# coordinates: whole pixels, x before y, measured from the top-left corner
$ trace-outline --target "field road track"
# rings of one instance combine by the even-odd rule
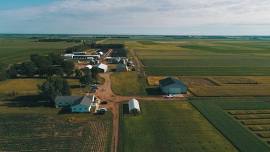
[[[105,73],[101,74],[98,74],[105,80],[104,84],[99,86],[98,90],[97,90],[95,95],[100,99],[104,101],[108,101],[108,104],[106,105],[102,105],[100,106],[108,109],[112,112],[113,116],[113,128],[112,139],[111,152],[117,152],[119,141],[119,107],[122,102],[125,102],[133,98],[135,98],[139,100],[143,100],[156,101],[164,100],[165,99],[161,96],[121,96],[114,94],[111,88],[111,80],[110,78],[112,73]],[[173,99],[169,99],[172,100],[183,100],[186,98],[175,98]]]

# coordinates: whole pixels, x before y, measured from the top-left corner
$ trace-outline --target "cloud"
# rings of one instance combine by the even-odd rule
[[[123,29],[131,33],[137,30],[153,28],[159,30],[168,28],[177,29],[190,29],[200,27],[204,27],[208,25],[214,25],[224,27],[223,25],[229,25],[236,28],[244,27],[242,25],[252,25],[255,27],[263,25],[269,25],[270,15],[270,1],[260,0],[203,0],[132,0],[58,0],[46,5],[5,10],[0,11],[0,19],[4,22],[1,28],[5,28],[8,30],[24,30],[17,24],[29,25],[29,31],[31,31],[30,27],[37,30],[33,32],[44,31],[47,27],[48,32],[53,32],[62,31],[67,33],[71,32],[75,32],[81,33],[85,31],[91,33],[104,31],[113,33]],[[32,26],[39,26],[39,28],[35,27]]]

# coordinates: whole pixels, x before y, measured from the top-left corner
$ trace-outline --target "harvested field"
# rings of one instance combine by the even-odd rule
[[[96,116],[88,114],[81,114],[59,115],[57,114],[58,110],[49,108],[29,108],[25,109],[11,108],[3,107],[6,109],[1,108],[0,123],[0,151],[70,151],[92,151],[109,152],[110,150],[112,121],[112,117],[110,112],[103,116]]]
[[[250,125],[246,127],[250,128],[249,129],[255,132],[256,131],[270,131],[270,125]]]
[[[241,124],[242,123],[245,125],[264,125],[269,124],[270,126],[270,119],[249,119],[247,120],[241,120]]]
[[[243,77],[215,77],[213,78],[223,84],[257,84],[259,83],[255,80],[249,78]]]
[[[179,79],[183,81],[186,85],[191,86],[214,86],[218,85],[218,84],[206,77],[179,77]]]
[[[270,110],[266,109],[268,110],[228,110],[229,114],[234,115],[241,115],[256,114],[270,114]]]
[[[233,116],[237,119],[242,120],[248,119],[246,120],[251,119],[270,119],[270,113],[268,114],[251,114],[243,115],[239,115]]]
[[[230,85],[227,85],[223,86],[195,86],[189,87],[190,91],[193,95],[201,97],[225,97],[223,96],[232,97],[237,97],[253,96],[257,97],[262,96],[270,96],[270,85]]]

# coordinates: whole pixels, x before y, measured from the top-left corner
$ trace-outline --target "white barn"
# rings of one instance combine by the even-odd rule
[[[128,104],[129,108],[129,113],[139,113],[141,111],[140,108],[138,100],[137,100],[133,98],[134,99],[129,100]]]

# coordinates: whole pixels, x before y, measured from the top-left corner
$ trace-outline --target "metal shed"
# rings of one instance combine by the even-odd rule
[[[140,108],[138,100],[137,100],[133,98],[134,99],[129,100],[128,104],[129,106],[129,112],[132,113],[139,113],[141,111]]]

